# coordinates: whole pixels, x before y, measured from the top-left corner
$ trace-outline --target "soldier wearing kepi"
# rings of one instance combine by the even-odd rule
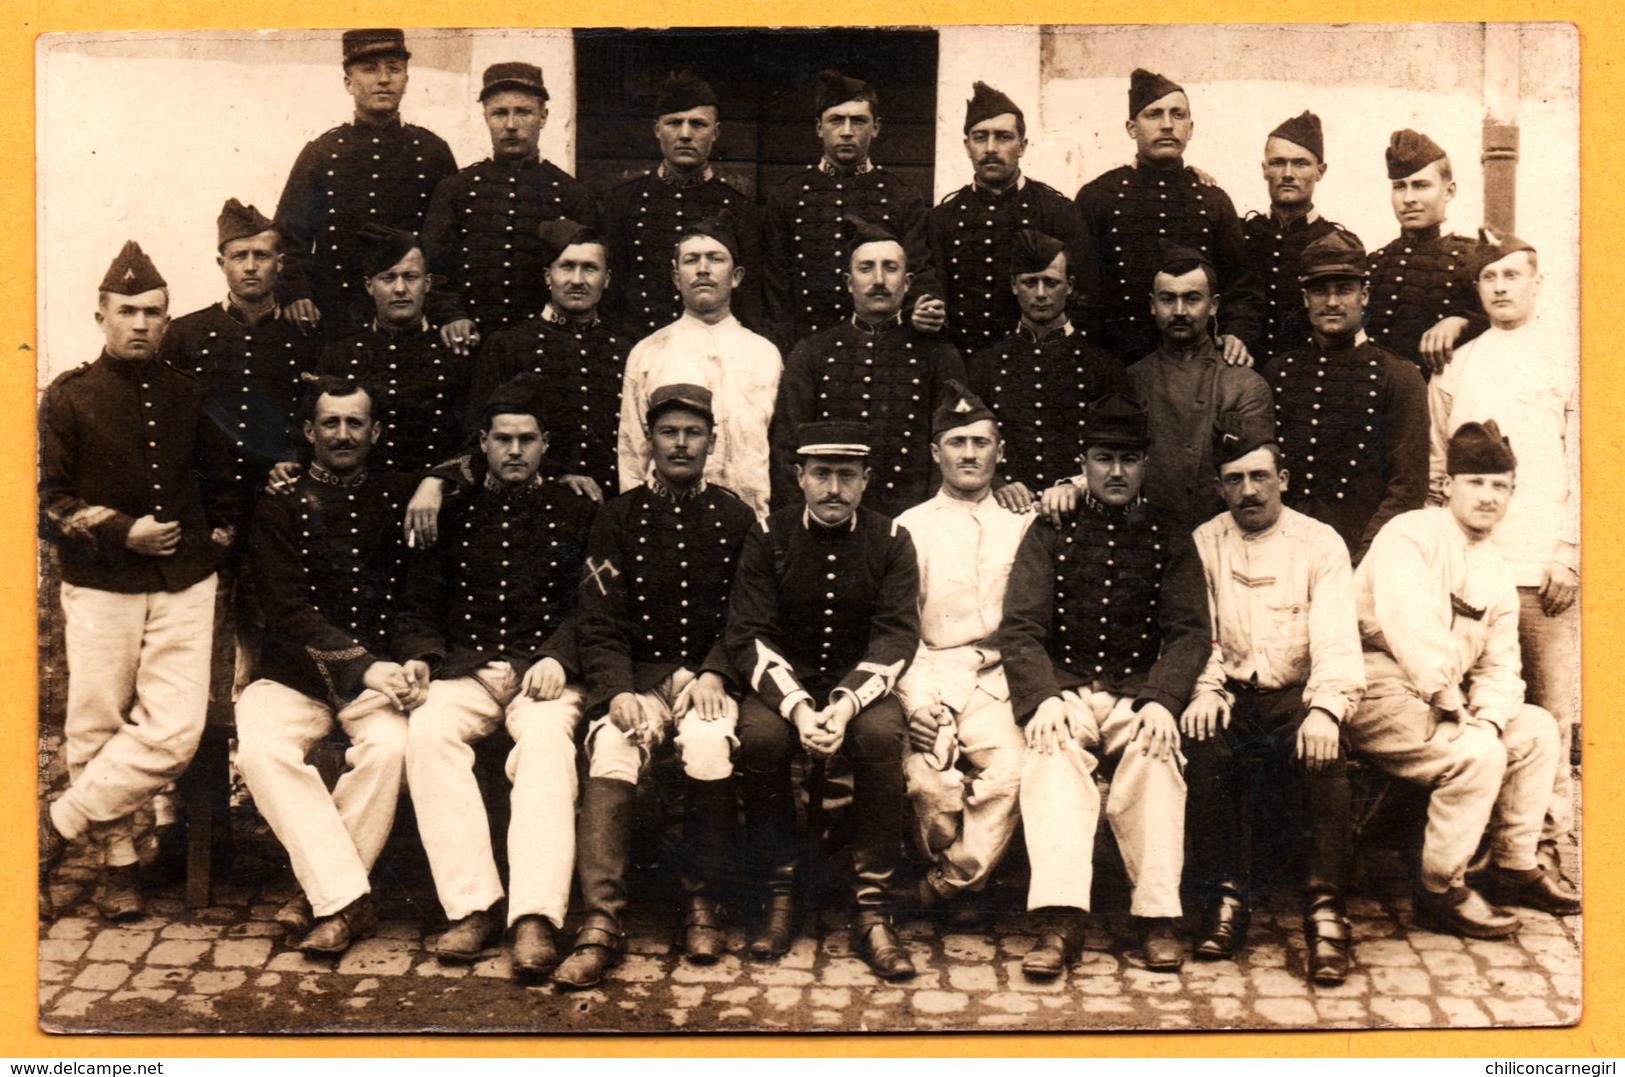
[[[1274,359],[1267,376],[1274,393],[1277,441],[1285,455],[1301,468],[1301,478],[1285,492],[1285,504],[1335,528],[1357,564],[1382,526],[1395,515],[1421,507],[1426,495],[1427,390],[1415,366],[1368,339],[1361,326],[1369,297],[1365,252],[1356,237],[1334,230],[1309,245],[1302,254],[1302,293],[1312,339]]]
[[[1207,663],[1180,723],[1186,738],[1193,880],[1205,906],[1203,931],[1193,953],[1204,960],[1231,958],[1243,947],[1250,922],[1251,806],[1242,791],[1249,760],[1263,760],[1271,782],[1285,778],[1307,820],[1309,875],[1304,901],[1308,975],[1313,983],[1341,984],[1349,972],[1351,933],[1345,911],[1350,857],[1350,792],[1339,727],[1351,720],[1364,687],[1347,549],[1332,528],[1283,506],[1281,495],[1288,481],[1269,422],[1235,416],[1214,428],[1213,458],[1227,511],[1197,527],[1193,536],[1204,570],[1213,637]]]
[[[1106,810],[1133,887],[1131,913],[1139,919],[1144,963],[1150,970],[1177,971],[1184,959],[1171,925],[1181,913],[1179,888],[1184,849],[1185,790],[1175,715],[1184,708],[1208,651],[1200,565],[1185,527],[1140,497],[1149,434],[1146,413],[1133,398],[1114,393],[1091,406],[1081,438],[1087,490],[1072,520],[1058,528],[1041,522],[1026,533],[1011,572],[999,642],[1007,667],[1012,709],[1025,729],[1026,749],[1020,784],[1020,807],[1032,870],[1027,906],[1044,920],[1043,936],[1022,962],[1025,975],[1043,980],[1060,976],[1081,951],[1083,915],[1089,910],[1093,854],[1100,809],[1095,773],[1105,759],[1115,764]]]
[[[573,951],[555,974],[555,983],[574,988],[593,987],[620,958],[626,943],[622,924],[637,784],[670,728],[684,769],[684,838],[688,859],[681,876],[685,907],[679,940],[690,961],[708,965],[723,956],[726,940],[719,886],[738,811],[730,754],[736,741],[737,703],[727,690],[733,675],[722,646],[723,621],[740,548],[756,520],[752,511],[730,492],[707,483],[702,472],[714,434],[710,392],[701,386],[662,385],[652,395],[647,418],[655,470],[643,486],[609,501],[594,523],[581,590],[580,660],[586,685],[588,775],[577,827],[577,870],[585,911]]]
[[[405,547],[399,521],[412,485],[409,476],[368,469],[368,458],[380,432],[369,391],[356,383],[323,376],[307,389],[304,435],[312,447],[313,463],[285,495],[264,494],[255,514],[249,553],[267,623],[259,677],[245,688],[236,708],[238,766],[260,812],[286,849],[304,896],[303,915],[317,920],[294,946],[309,953],[338,953],[374,931],[378,920],[367,877],[392,828],[402,781],[408,712],[420,695],[402,666],[388,659],[393,598],[404,578]],[[307,755],[337,721],[349,739],[346,768],[330,795]]]
[[[738,730],[747,836],[766,903],[748,949],[758,959],[776,959],[788,950],[796,937],[795,888],[798,863],[790,764],[797,747],[822,760],[840,751],[853,769],[853,949],[884,979],[907,979],[916,971],[892,924],[892,887],[901,838],[906,722],[893,690],[916,650],[919,630],[917,607],[919,580],[915,552],[907,531],[885,516],[859,507],[869,478],[867,433],[862,423],[835,421],[805,424],[800,431],[797,473],[805,501],[773,513],[745,542],[733,588],[725,642],[737,678],[750,692],[741,705]]]
[[[709,161],[720,131],[718,97],[709,84],[687,71],[672,74],[660,88],[653,127],[663,156],[657,169],[614,187],[603,199],[600,215],[613,259],[614,285],[609,292],[609,319],[633,341],[639,341],[671,323],[685,308],[669,274],[670,251],[694,223],[730,211],[735,221],[736,247],[735,264],[744,271],[734,303],[735,314],[753,326],[760,317],[758,223],[753,202],[714,171]]]
[[[1090,342],[1070,320],[1067,309],[1073,285],[1067,253],[1061,241],[1036,230],[1022,228],[1013,238],[1009,284],[1020,306],[1020,320],[1013,333],[994,346],[972,355],[967,363],[970,386],[988,402],[999,421],[1006,446],[999,468],[1001,504],[1019,510],[1030,506],[1042,490],[1068,475],[1090,403],[1110,393],[1128,391],[1129,385],[1122,363]]]
[[[1183,155],[1195,129],[1188,98],[1181,86],[1160,75],[1136,68],[1131,77],[1127,133],[1137,144],[1135,163],[1108,171],[1080,188],[1075,199],[1097,248],[1090,253],[1097,259],[1101,290],[1095,300],[1103,313],[1095,342],[1129,362],[1155,345],[1156,336],[1142,301],[1144,283],[1156,271],[1163,242],[1196,250],[1215,267],[1215,292],[1225,294],[1225,309],[1218,315],[1219,343],[1226,363],[1248,363],[1250,352],[1256,352],[1262,327],[1257,286],[1248,269],[1241,226],[1231,198],[1184,163]]]
[[[1354,578],[1369,688],[1348,729],[1350,749],[1391,775],[1431,786],[1414,913],[1419,928],[1477,938],[1505,938],[1522,925],[1517,915],[1489,901],[1569,916],[1580,911],[1579,899],[1560,877],[1541,872],[1536,851],[1559,757],[1556,726],[1549,712],[1525,703],[1518,642],[1519,605],[1515,579],[1491,537],[1512,498],[1517,459],[1494,421],[1465,423],[1452,434],[1447,451],[1446,504],[1399,515],[1381,531]],[[1492,864],[1478,890],[1466,882],[1467,865],[1487,832]]]
[[[927,205],[920,195],[902,179],[872,161],[869,148],[882,131],[878,93],[870,84],[829,69],[818,73],[815,94],[816,129],[824,151],[818,163],[788,178],[769,194],[763,228],[763,258],[766,323],[782,349],[844,320],[849,309],[846,282],[851,214],[891,230],[903,242],[913,276],[909,306],[916,327],[929,331],[941,329],[944,313],[926,234]]]
[[[1488,323],[1478,306],[1472,274],[1475,241],[1444,231],[1446,210],[1457,189],[1446,152],[1425,135],[1407,128],[1393,133],[1386,154],[1392,206],[1400,227],[1400,236],[1370,256],[1370,273],[1373,297],[1367,328],[1373,340],[1418,365],[1427,378],[1449,363],[1453,348],[1481,333]]]
[[[1310,333],[1300,298],[1299,278],[1302,256],[1308,245],[1342,228],[1323,217],[1314,204],[1314,194],[1327,169],[1320,117],[1307,111],[1280,123],[1266,138],[1262,168],[1270,203],[1267,213],[1250,212],[1242,223],[1248,269],[1262,292],[1262,330],[1257,358],[1261,364],[1270,363],[1282,352],[1301,346]]]
[[[1034,228],[1060,240],[1068,251],[1068,266],[1077,285],[1071,295],[1071,316],[1083,329],[1091,326],[1087,311],[1096,301],[1095,248],[1086,225],[1076,208],[1056,189],[1024,175],[1019,164],[1027,146],[1024,112],[1006,95],[978,81],[967,104],[964,145],[974,171],[973,182],[944,198],[928,215],[928,235],[938,277],[945,292],[949,339],[968,353],[994,344],[1007,334],[1019,315],[1018,303],[1007,285],[1013,236],[1022,228]]]
[[[110,920],[137,918],[144,914],[130,815],[188,765],[204,730],[217,569],[233,541],[241,490],[230,474],[229,446],[205,411],[205,391],[195,378],[156,359],[168,320],[168,284],[134,241],[126,243],[101,282],[96,320],[106,339],[101,357],[55,379],[41,404],[41,501],[46,526],[59,551],[66,654],[70,674],[64,733],[69,789],[39,816],[39,879],[41,912],[51,916],[49,877],[68,843],[99,843],[104,863],[97,905]]]
[[[867,424],[870,464],[876,471],[874,489],[865,495],[873,510],[891,516],[927,500],[940,478],[931,456],[931,409],[949,380],[964,380],[960,354],[940,336],[922,334],[904,319],[903,307],[911,280],[905,247],[894,235],[879,226],[855,217],[850,223],[847,281],[851,312],[843,323],[799,342],[786,363],[772,419],[774,506],[781,507],[803,501],[796,476],[798,428],[809,421],[852,420]]]
[[[549,264],[547,247],[538,234],[538,226],[563,217],[593,224],[595,211],[589,188],[538,153],[539,136],[547,124],[549,95],[539,66],[516,61],[493,64],[485,70],[479,99],[492,141],[492,156],[443,180],[435,189],[422,228],[425,253],[485,335],[539,313],[548,300],[547,291],[534,286]]]
[[[564,924],[575,852],[576,739],[583,690],[568,680],[573,662],[566,621],[574,609],[595,502],[543,481],[538,472],[548,441],[542,425],[548,385],[535,375],[521,375],[498,389],[486,404],[479,444],[486,468],[477,488],[448,505],[436,547],[413,554],[393,631],[393,646],[416,690],[427,694],[411,719],[405,762],[419,829],[449,929],[428,941],[428,949],[445,962],[471,962],[503,932],[497,908],[504,894],[492,851],[489,824],[473,772],[473,744],[504,724],[514,743],[507,767],[513,786],[508,848],[511,890],[507,904],[515,975],[546,975],[560,960],[554,932]]]

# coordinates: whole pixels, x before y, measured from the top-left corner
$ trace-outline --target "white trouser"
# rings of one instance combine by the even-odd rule
[[[1028,748],[1021,777],[1020,801],[1031,868],[1028,909],[1057,906],[1089,911],[1095,838],[1100,812],[1100,796],[1095,780],[1098,756],[1117,759],[1107,799],[1106,812],[1132,885],[1131,914],[1142,917],[1180,917],[1179,885],[1183,866],[1186,787],[1177,750],[1161,760],[1141,750],[1139,739],[1131,740],[1137,720],[1132,698],[1105,692],[1082,693],[1067,689],[1061,697],[1077,739],[1049,755]]]
[[[54,825],[68,840],[82,841],[94,827],[110,867],[137,863],[130,814],[187,768],[206,724],[216,576],[212,575],[182,591],[125,594],[62,583],[66,654],[70,672],[65,729],[65,747],[70,787],[50,808]]]
[[[698,781],[714,781],[729,778],[733,772],[732,751],[737,745],[737,706],[731,698],[726,715],[710,722],[699,718],[688,703],[688,693],[697,675],[680,667],[653,689],[636,695],[651,742],[643,747],[613,726],[606,714],[593,721],[586,736],[590,777],[612,779],[636,784],[653,751],[674,723],[677,734],[674,742],[687,776]]]
[[[365,690],[335,715],[351,743],[345,754],[347,767],[330,795],[307,754],[331,730],[335,717],[332,706],[273,680],[259,679],[246,686],[236,706],[237,764],[259,810],[287,851],[294,873],[317,917],[332,915],[370,891],[368,876],[391,831],[403,778],[408,725],[407,717],[380,692]]]
[[[930,875],[932,885],[947,897],[962,890],[979,890],[1003,857],[1020,816],[1018,799],[1026,742],[1014,719],[1008,699],[1000,701],[978,686],[956,720],[956,740],[959,753],[975,772],[969,777],[954,765],[938,770],[930,754],[911,750],[904,760],[908,793],[913,803],[922,842],[937,862]]]
[[[487,737],[503,719],[515,744],[506,762],[506,774],[513,785],[508,846],[511,891],[508,907],[509,924],[526,915],[542,915],[562,929],[568,901],[575,851],[575,805],[578,785],[574,734],[581,708],[580,688],[568,685],[556,700],[538,701],[519,695],[521,679],[505,661],[486,665],[471,676],[431,682],[427,700],[411,714],[405,763],[418,826],[444,913],[453,922],[494,905],[503,895],[490,840],[489,823],[473,772],[474,754],[471,744]]]

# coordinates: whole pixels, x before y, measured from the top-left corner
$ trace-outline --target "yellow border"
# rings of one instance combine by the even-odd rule
[[[38,33],[80,30],[302,28],[334,25],[321,4],[274,0],[251,7],[228,7],[213,0],[180,0],[113,6],[91,0],[0,0],[0,160],[8,164],[0,183],[0,351],[14,356],[0,367],[0,402],[15,419],[0,449],[0,681],[6,692],[0,749],[0,817],[8,821],[0,831],[0,954],[11,971],[0,984],[0,1055],[36,1058],[276,1056],[657,1056],[864,1055],[918,1057],[962,1055],[1207,1056],[1349,1056],[1614,1057],[1625,1054],[1625,955],[1619,887],[1625,800],[1612,788],[1622,759],[1612,702],[1621,696],[1625,590],[1619,587],[1621,492],[1611,481],[1625,466],[1625,443],[1614,436],[1625,407],[1615,376],[1625,374],[1609,320],[1618,270],[1601,262],[1625,227],[1616,181],[1625,173],[1625,151],[1608,137],[1625,114],[1625,8],[1605,0],[1510,0],[1500,3],[1434,0],[1426,16],[1439,21],[1572,20],[1581,32],[1582,282],[1585,528],[1586,818],[1587,898],[1583,1021],[1576,1029],[1397,1032],[1031,1035],[542,1037],[48,1037],[37,1030],[34,900],[26,869],[34,860],[35,678],[33,595],[35,336],[34,40]],[[687,0],[602,0],[577,12],[598,25],[805,25],[856,20],[874,11],[802,0],[736,0],[728,5]],[[1384,0],[1359,0],[1309,9],[1298,0],[1232,0],[1221,13],[1234,22],[1377,21],[1404,19],[1412,9]],[[1092,5],[1030,0],[1020,10],[1028,23],[1172,22],[1219,14],[1218,9],[1105,0]],[[338,13],[358,25],[443,25],[451,12],[430,0],[359,0]],[[1011,18],[1007,5],[919,0],[884,12],[896,24],[976,23]],[[512,26],[524,9],[500,0],[464,0],[456,15],[466,26]],[[95,99],[81,104],[93,116]]]

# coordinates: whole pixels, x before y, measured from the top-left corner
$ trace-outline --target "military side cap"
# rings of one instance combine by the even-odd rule
[[[1129,104],[1129,119],[1134,118],[1144,108],[1169,94],[1184,92],[1183,87],[1162,75],[1141,68],[1137,68],[1132,72],[1128,98]]]
[[[714,422],[713,397],[710,390],[702,386],[685,383],[678,383],[660,386],[651,393],[645,421],[652,426],[658,416],[666,411],[679,408],[702,415],[710,422]]]
[[[1231,412],[1219,416],[1212,432],[1212,453],[1215,467],[1221,467],[1242,457],[1262,447],[1277,442],[1272,420],[1265,416],[1240,414]]]
[[[559,218],[542,222],[538,227],[537,233],[542,243],[542,265],[551,266],[567,247],[579,242],[603,243],[601,236],[595,229],[567,218]]]
[[[1403,129],[1392,134],[1386,151],[1387,173],[1389,179],[1401,179],[1411,175],[1435,161],[1442,159],[1446,156],[1446,152],[1427,136],[1411,129]]]
[[[1366,280],[1369,276],[1367,257],[1363,244],[1353,234],[1340,229],[1335,229],[1307,245],[1301,257],[1299,283],[1307,283],[1319,279],[1336,277]]]
[[[669,75],[660,88],[656,105],[656,116],[682,112],[705,106],[717,107],[720,101],[711,86],[691,71],[683,70]]]
[[[231,198],[224,205],[217,219],[217,249],[223,249],[227,242],[257,235],[274,228],[274,223],[252,205],[244,205],[235,198]]]
[[[393,55],[409,60],[411,53],[406,49],[403,31],[399,29],[375,29],[348,30],[342,35],[343,63],[346,67],[354,62],[372,57]]]
[[[383,272],[400,262],[414,249],[420,249],[420,243],[414,233],[370,222],[355,233],[360,268],[365,277],[371,277]]]
[[[495,93],[512,90],[536,94],[544,103],[550,98],[544,83],[542,70],[539,66],[516,61],[496,63],[487,67],[483,74],[483,86],[477,98],[482,102]]]
[[[1192,266],[1206,266],[1210,274],[1216,275],[1216,271],[1210,258],[1200,250],[1163,240],[1158,242],[1157,262],[1154,274],[1171,273],[1178,267],[1187,267],[1179,270],[1181,274],[1190,272]]]
[[[1065,248],[1061,241],[1036,229],[1024,228],[1015,232],[1010,247],[1010,273],[1014,275],[1037,273],[1046,269]]]
[[[1149,418],[1146,409],[1135,397],[1116,391],[1092,402],[1087,406],[1079,448],[1097,445],[1136,448],[1143,448],[1150,444]]]
[[[944,385],[940,400],[932,415],[931,435],[933,439],[945,431],[987,420],[997,422],[994,413],[980,398],[959,381],[950,379]]]
[[[1312,153],[1318,161],[1324,161],[1323,135],[1320,118],[1307,110],[1296,116],[1284,121],[1271,131],[1269,137],[1282,139],[1304,148]]]
[[[542,375],[532,372],[524,372],[500,384],[492,391],[485,404],[482,413],[487,422],[496,415],[507,414],[520,414],[534,416],[544,432],[546,428],[545,403],[554,389]]]
[[[1509,440],[1501,434],[1497,424],[1493,419],[1482,422],[1468,422],[1459,427],[1452,435],[1447,447],[1447,474],[1500,474],[1516,471],[1517,462]]]
[[[839,457],[865,457],[870,453],[869,432],[866,422],[840,419],[801,424],[797,429],[797,453],[806,456]]]
[[[1511,234],[1499,235],[1488,229],[1480,227],[1479,232],[1479,244],[1471,259],[1473,279],[1477,279],[1484,269],[1495,262],[1520,251],[1535,253],[1535,248],[1525,241]]]
[[[846,76],[837,70],[827,69],[819,72],[816,78],[814,95],[815,113],[819,118],[828,109],[849,101],[861,99],[874,102],[877,96],[872,86],[867,82]]]
[[[855,214],[847,214],[844,218],[848,231],[846,250],[848,257],[859,247],[867,243],[882,242],[901,242],[895,234],[882,225],[875,223]]]
[[[151,260],[134,240],[129,239],[110,265],[99,287],[99,291],[123,295],[137,295],[157,289],[167,287],[167,283]]]
[[[740,258],[740,245],[734,216],[731,210],[725,207],[716,214],[693,224],[683,230],[679,242],[691,236],[699,235],[708,236],[716,240],[726,247],[737,265]]]
[[[1024,116],[1020,108],[1004,93],[978,80],[973,85],[973,95],[967,102],[967,112],[963,130],[967,135],[971,128],[977,124],[1000,115],[1013,114],[1024,124]]]

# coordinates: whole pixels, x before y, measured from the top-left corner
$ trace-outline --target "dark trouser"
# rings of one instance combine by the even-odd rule
[[[901,839],[905,784],[902,762],[906,738],[906,720],[895,698],[888,696],[866,707],[850,721],[839,751],[852,768],[855,786],[851,814],[855,821],[852,848],[855,904],[859,910],[888,911],[893,903],[890,891]],[[791,784],[791,762],[800,745],[796,727],[751,695],[741,705],[738,729],[746,829],[757,876],[770,892],[789,893],[794,889],[798,850],[795,835],[796,813]]]
[[[1204,741],[1185,739],[1188,825],[1191,842],[1187,864],[1205,902],[1228,886],[1239,889],[1243,897],[1250,882],[1252,839],[1247,785],[1252,774],[1260,774],[1260,782],[1287,779],[1301,792],[1302,815],[1307,816],[1310,836],[1308,896],[1311,903],[1317,898],[1332,898],[1341,908],[1347,885],[1351,855],[1351,799],[1345,754],[1340,743],[1338,759],[1311,774],[1296,757],[1296,733],[1308,714],[1301,686],[1272,690],[1249,690],[1231,683],[1236,696],[1229,727]]]

